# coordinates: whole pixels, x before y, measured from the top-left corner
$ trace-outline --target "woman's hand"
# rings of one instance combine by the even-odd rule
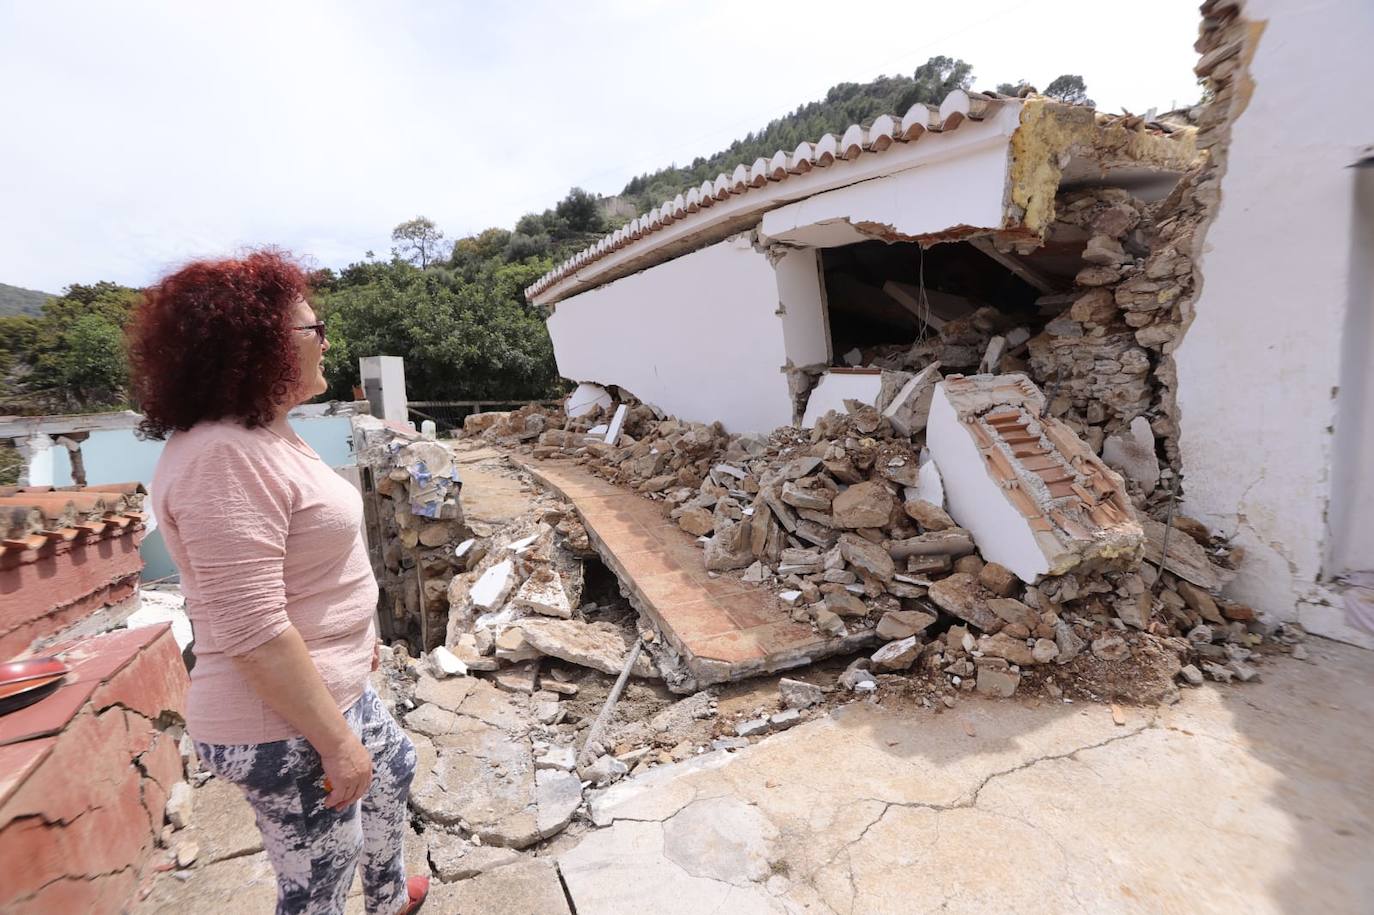
[[[380,663],[380,640],[374,640],[371,667],[371,671],[375,672],[379,669]]]
[[[372,778],[372,764],[370,755],[357,736],[351,733],[336,749],[327,752],[321,751],[320,755],[325,772],[324,786],[329,793],[325,800],[325,805],[339,812],[362,798],[369,786]]]

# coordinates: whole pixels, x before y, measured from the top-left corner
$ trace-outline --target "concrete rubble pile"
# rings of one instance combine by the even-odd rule
[[[1265,635],[1292,636],[1255,620],[1252,609],[1217,597],[1241,557],[1191,519],[1174,514],[1163,561],[1165,526],[1146,511],[1167,512],[1154,490],[1111,469],[1024,374],[940,377],[937,366],[888,385],[895,393],[882,408],[850,401],[847,414],[829,413],[809,431],[787,426],[769,435],[728,435],[719,427],[662,418],[646,404],[603,405],[529,440],[534,457],[574,457],[605,478],[667,504],[670,517],[699,540],[704,568],[771,588],[798,619],[834,635],[868,631],[883,647],[846,675],[845,685],[861,691],[875,687],[877,673],[921,677],[944,697],[961,690],[1011,696],[1024,678],[1045,691],[1158,701],[1176,694],[1175,683],[1252,678],[1252,653]],[[624,409],[623,426],[615,445],[590,431]],[[1153,440],[1125,456],[1140,462],[1154,457]]]

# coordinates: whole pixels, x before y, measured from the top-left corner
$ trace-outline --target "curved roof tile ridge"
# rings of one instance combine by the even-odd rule
[[[886,114],[878,115],[867,128],[859,124],[850,125],[839,138],[829,132],[813,143],[803,141],[793,150],[778,150],[770,157],[760,157],[751,164],[738,163],[730,173],[723,173],[653,208],[562,263],[529,286],[524,293],[531,299],[580,268],[649,236],[673,222],[692,219],[694,215],[718,202],[843,161],[856,159],[863,155],[881,153],[897,144],[918,141],[926,132],[937,133],[955,130],[966,120],[981,121],[1005,102],[1021,100],[988,92],[972,92],[955,88],[936,108],[917,101],[899,118]],[[1169,133],[1174,129],[1132,114],[1113,115],[1097,112],[1098,123],[1121,123],[1132,129],[1147,127]]]

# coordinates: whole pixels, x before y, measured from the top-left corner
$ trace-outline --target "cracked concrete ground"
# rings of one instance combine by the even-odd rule
[[[598,829],[559,857],[560,871],[578,915],[628,911],[761,913],[1066,912],[1369,912],[1374,893],[1374,782],[1374,750],[1366,736],[1374,701],[1374,654],[1314,639],[1312,664],[1280,659],[1266,666],[1263,683],[1188,691],[1177,706],[1160,710],[1128,709],[1122,726],[1105,706],[967,700],[943,714],[894,712],[860,702],[731,756],[712,754],[689,762],[677,778],[665,770],[613,787],[591,803]]]

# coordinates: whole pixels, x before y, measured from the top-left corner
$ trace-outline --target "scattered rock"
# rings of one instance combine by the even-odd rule
[[[200,853],[199,845],[193,840],[187,840],[180,843],[177,847],[175,853],[175,858],[177,866],[181,868],[186,868],[191,866],[197,859]]]
[[[860,668],[853,668],[844,672],[839,679],[839,686],[855,691],[871,691],[877,688],[876,678],[867,670]]]
[[[190,825],[194,804],[192,787],[187,782],[179,781],[173,785],[165,805],[165,816],[175,830],[181,830]]]
[[[765,718],[746,720],[737,724],[735,728],[737,736],[746,738],[760,735],[766,733],[770,727],[769,720]]]
[[[973,575],[960,572],[935,582],[929,588],[928,597],[942,609],[980,629],[987,630],[996,627],[998,620],[979,593],[977,581]]]
[[[886,525],[896,505],[895,498],[885,483],[877,481],[852,484],[832,501],[831,508],[835,526],[839,528],[855,529],[864,528],[880,528]]]
[[[925,531],[941,531],[956,527],[955,522],[943,508],[923,499],[910,499],[903,503],[903,510],[909,517],[918,522]]]
[[[911,611],[899,610],[885,612],[879,622],[876,630],[878,637],[889,641],[907,638],[922,633],[937,620],[936,615],[916,610]]]
[[[821,687],[802,681],[786,678],[780,678],[779,683],[780,698],[784,706],[789,709],[804,709],[818,704],[824,700],[824,692]]]
[[[529,576],[516,592],[511,602],[514,608],[556,618],[567,619],[572,618],[572,608],[561,578],[553,569],[546,566],[538,569]]]
[[[604,787],[618,780],[628,773],[628,767],[621,761],[610,755],[603,755],[588,766],[579,769],[578,774],[583,778],[594,783],[598,787]]]
[[[1032,651],[1033,661],[1038,664],[1044,664],[1056,660],[1059,655],[1059,648],[1055,641],[1039,637],[1035,642]]]
[[[1123,660],[1130,656],[1129,647],[1124,639],[1116,635],[1108,634],[1094,640],[1091,645],[1092,654],[1100,660],[1109,662]]]
[[[790,728],[801,722],[801,714],[799,709],[788,709],[775,714],[768,719],[772,728],[776,730],[785,730]]]
[[[910,667],[920,653],[921,647],[916,636],[911,636],[901,640],[890,642],[878,649],[872,657],[873,670],[880,672],[896,672],[906,670]]]
[[[1004,566],[995,562],[987,562],[978,574],[978,581],[983,587],[1000,598],[1010,598],[1019,587],[1020,582],[1016,575]]]
[[[437,677],[466,676],[468,669],[467,665],[444,646],[438,646],[430,652],[429,658],[431,667]]]
[[[1019,639],[1008,636],[1005,632],[999,632],[990,636],[984,636],[978,643],[979,650],[986,656],[1002,658],[1013,664],[1020,666],[1029,666],[1035,663],[1033,652],[1023,639]]]
[[[1006,669],[1000,669],[987,666],[982,666],[977,669],[976,689],[979,694],[1006,698],[1013,695],[1018,687],[1022,674]]]
[[[1202,672],[1193,664],[1188,664],[1181,667],[1180,672],[1181,677],[1189,686],[1200,686],[1204,681]]]

